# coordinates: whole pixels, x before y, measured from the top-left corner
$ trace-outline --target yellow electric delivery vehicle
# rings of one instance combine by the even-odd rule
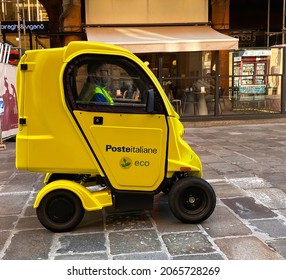
[[[216,196],[210,184],[202,178],[202,166],[199,158],[183,138],[185,129],[157,79],[147,65],[129,51],[113,45],[91,42],[72,42],[67,46],[60,48],[27,51],[21,58],[17,71],[17,90],[19,129],[16,139],[16,168],[24,170],[46,173],[45,185],[38,193],[34,203],[39,221],[48,229],[55,232],[70,231],[80,223],[86,211],[94,211],[110,206],[123,211],[151,209],[154,196],[160,192],[168,193],[169,205],[172,212],[180,221],[187,223],[199,223],[211,216],[216,204]]]

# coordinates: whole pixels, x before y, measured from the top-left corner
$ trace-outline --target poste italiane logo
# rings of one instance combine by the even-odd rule
[[[131,159],[127,157],[123,157],[123,159],[122,157],[120,161],[120,165],[123,169],[127,169],[131,167],[132,165],[132,161]]]

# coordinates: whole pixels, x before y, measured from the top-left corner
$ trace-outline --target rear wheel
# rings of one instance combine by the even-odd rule
[[[49,193],[42,199],[40,204],[37,209],[37,215],[39,220],[43,226],[50,230],[54,232],[62,232],[69,231],[75,228],[81,221],[84,215],[85,211],[80,200],[77,195],[72,192],[67,190],[62,189],[60,190],[56,190]]]
[[[169,196],[169,205],[171,210],[175,217],[185,223],[199,223],[207,219],[213,212],[215,208],[216,204],[216,196],[214,191],[210,184],[203,179],[194,177],[185,177],[176,182],[170,191]]]

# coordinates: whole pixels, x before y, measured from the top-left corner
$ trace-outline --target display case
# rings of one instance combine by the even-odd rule
[[[234,52],[233,59],[233,74],[234,72],[233,86],[236,90],[235,89],[236,96],[233,96],[233,99],[239,101],[249,101],[264,100],[267,93],[267,79],[271,50],[246,50],[242,51]]]

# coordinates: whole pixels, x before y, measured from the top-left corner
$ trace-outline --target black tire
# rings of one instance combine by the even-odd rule
[[[185,223],[191,223],[193,224],[200,223],[208,218],[213,212],[215,208],[216,204],[216,196],[214,191],[210,184],[203,179],[194,177],[185,177],[176,182],[170,191],[169,196],[169,206],[173,214],[181,221]]]
[[[84,215],[85,211],[80,200],[77,195],[70,191],[63,189],[59,189],[61,190],[56,190],[49,193],[41,200],[40,204],[36,210],[38,218],[42,225],[48,229],[54,232],[63,232],[70,231],[76,227],[81,221]]]

